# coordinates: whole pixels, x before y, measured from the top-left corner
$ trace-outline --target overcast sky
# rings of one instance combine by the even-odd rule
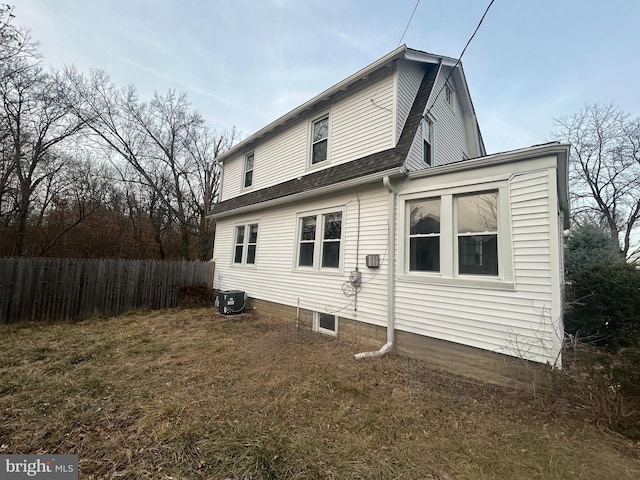
[[[417,0],[15,0],[16,24],[28,28],[39,43],[46,62],[55,67],[74,64],[81,72],[94,68],[106,70],[118,85],[134,84],[144,97],[173,88],[185,92],[193,105],[217,131],[237,127],[245,137],[397,47]],[[496,0],[463,58],[463,65],[488,153],[528,146],[550,140],[554,118],[577,112],[585,103],[613,103],[636,116],[640,111],[640,0]],[[458,58],[490,0],[421,0],[403,42],[409,47]]]

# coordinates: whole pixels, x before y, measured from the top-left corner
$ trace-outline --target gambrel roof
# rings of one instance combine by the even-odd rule
[[[387,175],[400,175],[405,161],[428,102],[432,95],[437,75],[442,65],[456,67],[454,72],[460,82],[465,86],[462,99],[465,109],[470,110],[475,120],[475,115],[462,70],[458,61],[448,57],[438,56],[403,46],[389,54],[310,100],[257,132],[218,158],[223,163],[239,153],[251,148],[257,143],[274,134],[290,123],[319,105],[327,104],[332,98],[368,79],[381,69],[390,67],[395,60],[402,58],[425,64],[425,73],[397,143],[395,147],[359,158],[349,162],[328,167],[272,186],[246,193],[216,204],[210,214],[213,219],[254,209],[259,203],[262,208],[304,197],[344,188],[357,184],[378,180]],[[485,149],[476,123],[476,132],[483,155]]]

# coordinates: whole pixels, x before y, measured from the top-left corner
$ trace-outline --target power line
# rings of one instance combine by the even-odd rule
[[[401,37],[396,48],[400,47],[405,36],[409,28],[416,11],[419,5],[421,0],[417,0],[417,1],[412,12]],[[387,108],[377,104],[374,99],[378,93],[380,87],[384,79],[381,79],[377,86],[375,91],[370,100],[373,105],[381,109],[391,112],[391,110]]]
[[[420,3],[420,0],[417,0],[411,15],[403,33],[397,46],[398,47],[401,45],[404,38],[408,30],[412,20],[418,7]]]
[[[444,83],[438,92],[431,105],[426,111],[422,118],[425,118],[429,114],[435,103],[442,92],[446,86],[449,79],[459,64],[467,48],[468,47],[478,31],[489,10],[493,4],[495,0],[491,0],[480,20],[475,29],[473,33],[467,42],[455,64],[451,70],[446,78]]]

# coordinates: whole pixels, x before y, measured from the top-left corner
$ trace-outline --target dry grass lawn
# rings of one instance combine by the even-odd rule
[[[223,318],[210,308],[130,314],[122,317],[63,324],[34,324],[0,327],[0,453],[76,453],[80,460],[80,479],[469,479],[640,479],[640,445],[589,423],[579,408],[545,395],[475,384],[428,368],[424,363],[394,355],[374,360],[356,361],[353,355],[364,348],[293,328],[292,324],[248,314]]]

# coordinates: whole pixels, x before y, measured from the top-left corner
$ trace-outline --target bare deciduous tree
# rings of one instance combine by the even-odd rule
[[[211,228],[207,226],[205,215],[210,209],[217,194],[219,171],[216,161],[217,156],[230,148],[237,139],[236,131],[219,134],[208,128],[200,114],[192,108],[185,95],[170,91],[164,96],[157,94],[148,102],[140,101],[135,87],[117,88],[103,71],[94,71],[87,77],[69,68],[61,80],[61,90],[65,92],[67,104],[101,142],[126,163],[118,167],[123,181],[137,183],[149,190],[145,195],[138,196],[135,205],[144,197],[156,206],[155,220],[163,219],[167,215],[180,234],[180,253],[183,258],[204,257],[209,249],[204,244],[211,239]],[[200,239],[199,252],[195,255],[190,240],[194,235]],[[158,234],[162,223],[157,220]]]
[[[186,141],[186,146],[192,166],[192,173],[187,177],[188,197],[188,202],[198,222],[199,254],[200,259],[205,260],[211,258],[215,231],[215,225],[213,221],[207,219],[206,215],[211,211],[218,198],[220,183],[220,166],[217,159],[222,154],[231,148],[239,139],[239,134],[236,129],[218,134],[205,125],[189,129]]]
[[[0,101],[2,110],[0,118],[0,131],[4,132],[8,154],[3,153],[3,160],[8,159],[10,165],[2,170],[10,169],[13,180],[14,197],[16,202],[14,209],[16,237],[13,250],[13,255],[22,255],[24,250],[26,226],[31,213],[34,199],[41,186],[46,184],[48,179],[58,174],[61,169],[60,158],[55,150],[59,143],[74,135],[82,128],[83,122],[74,117],[58,96],[50,75],[44,72],[41,66],[34,62],[23,59],[18,59],[20,66],[14,69],[11,74],[0,79]]]
[[[556,131],[554,136],[572,144],[570,171],[570,187],[573,215],[578,218],[595,217],[606,226],[612,237],[620,247],[621,254],[628,258],[638,254],[638,247],[633,240],[640,221],[640,118],[631,119],[629,115],[613,105],[601,105],[596,104],[585,106],[581,111],[571,116],[555,119]]]

